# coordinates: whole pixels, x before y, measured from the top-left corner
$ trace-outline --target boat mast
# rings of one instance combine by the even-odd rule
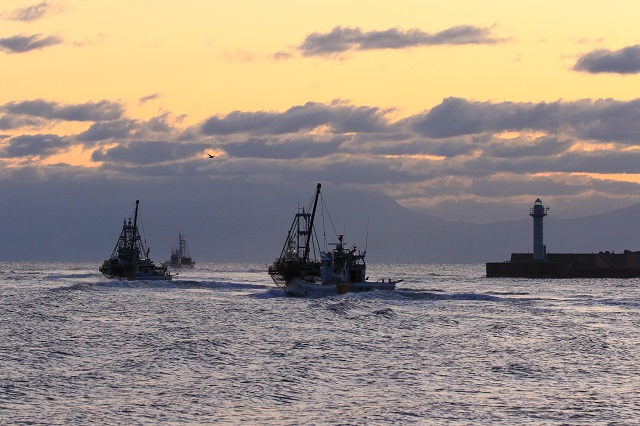
[[[321,187],[321,183],[318,183],[316,192],[314,204],[310,220],[307,231],[307,236],[304,253],[304,257],[303,258],[305,262],[308,261],[310,245],[310,241],[312,236],[314,219],[315,217],[316,209],[319,196]]]
[[[136,204],[134,216],[134,223],[132,231],[131,242],[131,247],[130,251],[131,259],[131,264],[130,271],[133,275],[134,271],[134,255],[135,243],[137,236],[137,216],[138,212],[139,200],[136,200]]]

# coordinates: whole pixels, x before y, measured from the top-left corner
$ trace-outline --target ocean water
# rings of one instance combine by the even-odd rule
[[[533,280],[485,278],[483,265],[369,265],[369,277],[374,278],[405,278],[395,292],[375,292],[318,299],[289,298],[273,285],[263,264],[198,264],[194,270],[184,269],[172,283],[109,281],[97,272],[98,263],[0,263],[0,424],[55,425],[96,424],[122,425],[165,424],[383,425],[388,424],[621,425],[640,424],[640,281],[636,279]]]

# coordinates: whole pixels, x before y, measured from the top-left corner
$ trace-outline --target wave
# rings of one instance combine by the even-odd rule
[[[251,294],[250,297],[256,299],[269,299],[286,298],[290,298],[282,289],[278,288],[274,288],[271,285],[270,288],[264,292],[256,293]]]
[[[406,290],[397,290],[394,292],[389,292],[397,295],[401,298],[415,300],[463,300],[486,301],[494,302],[503,300],[505,299],[491,294],[477,293],[441,293],[441,289],[437,292],[421,290]]]
[[[518,292],[506,291],[502,292],[498,291],[491,291],[486,294],[492,294],[504,296],[526,296],[532,294],[528,292]]]
[[[92,283],[76,283],[65,286],[56,287],[49,290],[52,292],[56,292],[77,291],[87,291],[91,290],[96,286]]]
[[[385,307],[381,308],[362,302],[369,302],[365,299],[367,298],[359,297],[365,293],[353,293],[348,296],[354,295],[356,297],[350,297],[342,298],[338,295],[339,300],[336,301],[336,297],[328,298],[324,301],[317,303],[317,305],[333,313],[349,318],[378,317],[391,318],[397,315],[392,307]],[[366,293],[370,295],[372,292]],[[318,301],[318,299],[314,299],[314,301]]]
[[[224,281],[208,281],[186,280],[160,281],[149,281],[141,280],[137,281],[115,280],[101,281],[95,283],[74,283],[67,285],[54,288],[50,291],[78,291],[108,289],[199,289],[222,290],[247,290],[264,289],[271,286],[265,285],[240,283]]]
[[[87,273],[79,274],[81,273],[69,274],[58,273],[42,277],[44,278],[42,279],[56,281],[54,280],[75,279],[84,279],[102,276],[101,274],[95,273]]]

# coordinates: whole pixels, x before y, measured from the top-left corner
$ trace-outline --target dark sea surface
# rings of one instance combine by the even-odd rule
[[[483,265],[368,265],[370,278],[405,278],[395,292],[374,292],[319,299],[290,298],[274,287],[263,264],[198,264],[195,269],[183,269],[173,282],[134,282],[106,280],[97,270],[97,263],[0,263],[0,424],[74,425],[79,424],[133,425],[138,424],[310,424],[531,425],[640,424],[640,279],[535,280],[485,278]]]

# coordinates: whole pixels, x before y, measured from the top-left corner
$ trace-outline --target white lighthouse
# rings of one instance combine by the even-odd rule
[[[547,214],[548,207],[544,207],[541,200],[538,198],[535,202],[534,206],[530,210],[530,214],[533,218],[533,260],[544,260],[545,258],[546,251],[543,239],[543,219]]]

